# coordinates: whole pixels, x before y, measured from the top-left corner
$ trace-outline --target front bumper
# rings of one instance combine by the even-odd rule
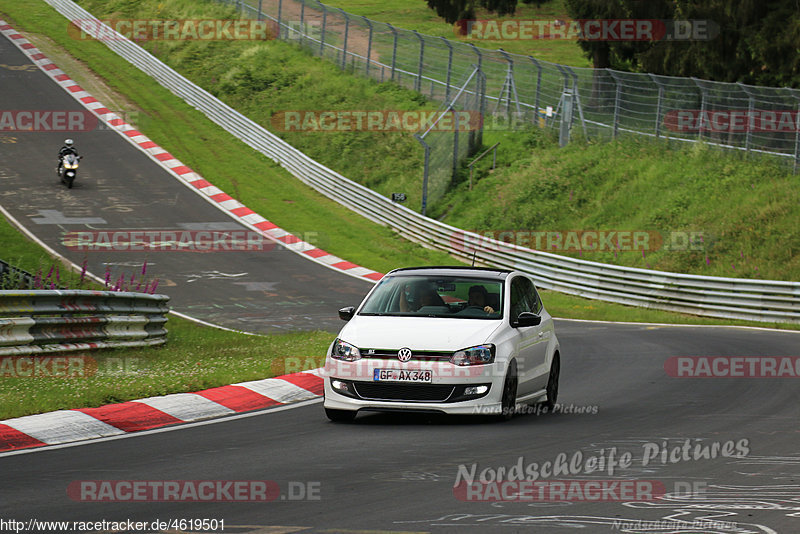
[[[393,381],[374,381],[375,369],[409,369],[386,361],[333,362],[329,359],[324,378],[324,407],[330,409],[357,411],[361,410],[378,411],[420,411],[470,415],[502,413],[501,400],[504,374],[499,371],[500,365],[494,364],[479,366],[460,367],[447,363],[416,362],[415,369],[430,369],[433,374],[431,382],[422,384]]]

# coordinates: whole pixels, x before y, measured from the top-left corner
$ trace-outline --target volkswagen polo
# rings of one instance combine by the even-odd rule
[[[328,349],[325,368],[324,406],[327,417],[336,422],[352,420],[359,411],[410,411],[455,414],[491,414],[503,419],[510,419],[520,405],[544,403],[552,409],[557,400],[560,369],[560,353],[552,318],[546,310],[532,280],[524,273],[508,270],[468,267],[422,267],[392,270],[374,286],[359,306],[342,308],[338,316],[347,322]]]

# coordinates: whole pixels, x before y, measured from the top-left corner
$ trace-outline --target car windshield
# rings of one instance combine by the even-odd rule
[[[471,277],[404,275],[384,277],[369,297],[360,311],[359,315],[417,316],[444,318],[487,319],[495,320],[502,317],[502,298],[503,282],[499,280]]]

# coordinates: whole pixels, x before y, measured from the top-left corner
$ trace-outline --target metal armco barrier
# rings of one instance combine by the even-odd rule
[[[163,344],[167,341],[166,315],[169,310],[166,295],[153,295],[140,293],[80,290],[2,290],[0,294],[0,356],[56,352],[114,347],[147,346]]]
[[[800,282],[722,278],[654,271],[597,263],[505,244],[470,233],[423,216],[388,199],[338,174],[312,159],[183,77],[134,43],[118,34],[118,38],[103,40],[104,44],[245,143],[277,162],[299,179],[321,193],[374,222],[388,226],[405,238],[449,253],[464,260],[520,270],[532,275],[538,287],[598,300],[712,317],[755,321],[800,323]],[[69,20],[99,20],[69,0],[45,0]]]

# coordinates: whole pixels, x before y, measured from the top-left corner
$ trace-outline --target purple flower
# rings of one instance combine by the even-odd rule
[[[153,284],[154,285],[150,288],[150,292],[152,295],[155,291],[158,285],[159,281],[160,280],[156,279]]]
[[[146,260],[145,260],[142,267],[141,274],[144,275],[146,274],[147,262]]]

